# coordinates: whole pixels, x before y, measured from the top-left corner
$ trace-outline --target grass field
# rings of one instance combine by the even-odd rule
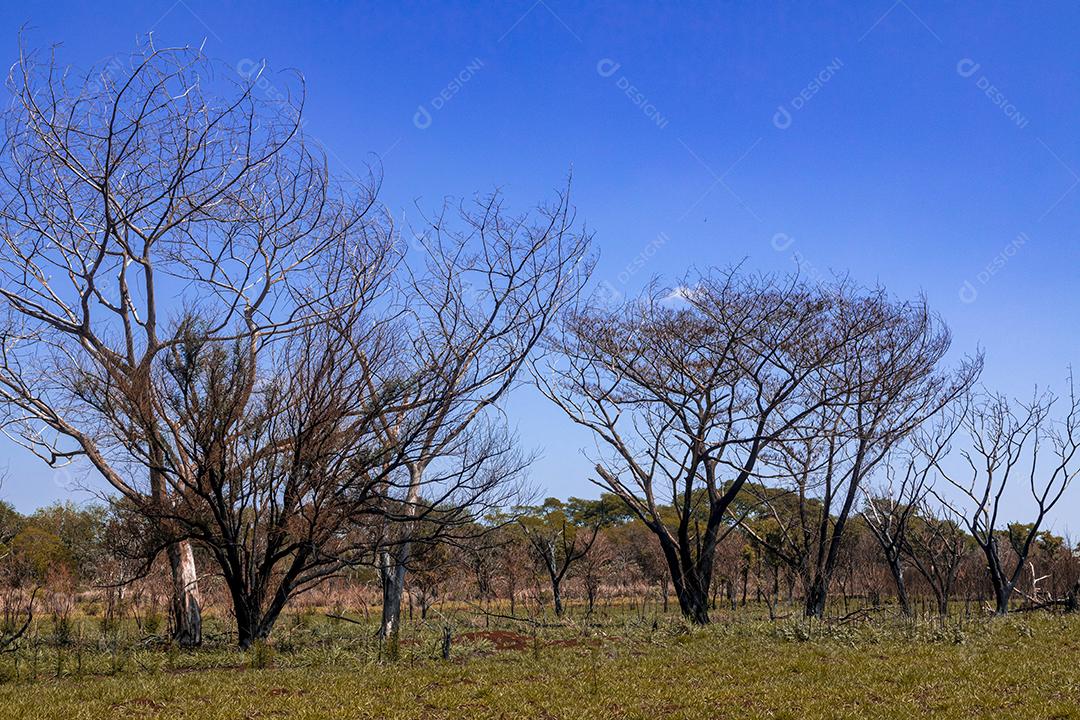
[[[320,614],[285,620],[272,645],[244,653],[227,648],[224,638],[193,654],[133,641],[124,646],[87,643],[62,648],[42,641],[33,650],[2,658],[1,718],[520,718],[1080,718],[1080,618],[1033,615],[1003,619],[903,622],[892,620],[826,625],[798,621],[722,620],[705,629],[689,629],[677,620],[608,619],[597,623],[538,628],[514,621],[467,628],[458,617],[450,661],[441,659],[442,625],[408,627],[395,659],[381,657],[369,626],[327,620]]]

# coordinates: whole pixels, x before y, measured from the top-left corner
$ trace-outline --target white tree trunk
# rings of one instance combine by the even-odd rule
[[[198,584],[198,577],[192,547],[190,541],[181,541],[170,545],[167,550],[172,574],[173,586],[172,606],[174,626],[174,640],[182,647],[198,647],[202,642],[201,628],[201,599]]]

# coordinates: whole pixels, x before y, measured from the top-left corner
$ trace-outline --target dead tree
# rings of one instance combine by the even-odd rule
[[[942,460],[935,463],[935,467],[960,494],[961,500],[952,506],[964,520],[971,535],[985,557],[987,570],[995,598],[995,615],[1005,615],[1029,554],[1047,515],[1057,504],[1080,470],[1080,403],[1071,371],[1068,380],[1068,395],[1063,399],[1049,392],[1037,393],[1029,402],[1015,402],[1002,395],[983,391],[973,397],[964,425],[968,446],[959,453],[966,469],[954,469]],[[1005,491],[1021,481],[1027,486],[1037,511],[1030,524],[1023,527],[1020,536],[1007,539],[1015,553],[1015,562],[1008,562],[1002,550],[1001,510]],[[1060,403],[1065,407],[1062,416],[1056,419],[1052,413]]]
[[[927,474],[926,469],[918,467],[912,458],[907,458],[898,469],[890,463],[885,468],[886,479],[884,486],[873,492],[868,492],[861,516],[880,548],[893,579],[901,612],[910,617],[913,613],[905,578],[905,563],[908,557],[904,550],[907,542],[908,527],[927,491],[925,486]]]
[[[932,489],[934,462],[949,452],[950,442],[960,427],[963,412],[947,410],[927,428],[917,433],[903,450],[899,451],[885,461],[883,482],[875,488],[865,490],[866,499],[861,516],[881,549],[896,588],[902,614],[909,616],[913,614],[905,579],[905,564],[914,558],[908,536],[912,524],[926,523],[927,519],[919,514],[926,506],[926,500]],[[931,567],[937,568],[931,560]]]
[[[382,443],[372,428],[380,406],[398,400],[392,385],[377,384],[354,360],[349,350],[364,341],[375,356],[390,348],[374,339],[342,334],[339,322],[309,327],[277,346],[234,342],[207,343],[197,327],[188,340],[171,348],[157,380],[173,426],[161,472],[175,501],[164,507],[141,508],[207,550],[215,560],[232,602],[240,648],[267,637],[288,601],[371,553],[368,538],[352,532],[355,518],[382,505],[378,494],[383,475],[402,467],[402,449]],[[171,464],[176,456],[185,459],[182,468]]]
[[[881,289],[859,294],[841,287],[836,315],[839,326],[860,328],[858,336],[846,344],[841,355],[806,389],[811,395],[803,404],[828,397],[802,425],[792,428],[767,457],[761,476],[766,485],[778,486],[794,499],[794,513],[784,493],[762,492],[760,500],[781,530],[769,537],[757,534],[749,524],[746,531],[798,572],[806,588],[805,615],[823,617],[829,588],[840,559],[845,530],[867,481],[896,446],[970,387],[982,366],[979,357],[963,362],[954,373],[941,369],[940,362],[951,346],[951,334],[922,301],[901,302],[890,299]]]
[[[591,430],[603,449],[597,464],[598,484],[618,496],[659,540],[682,613],[694,623],[707,623],[716,544],[738,524],[727,512],[746,481],[756,474],[761,456],[825,405],[836,402],[849,389],[819,384],[821,376],[839,363],[873,328],[846,310],[852,300],[836,288],[812,287],[794,278],[746,277],[734,271],[714,271],[665,290],[655,284],[638,298],[614,310],[587,307],[570,317],[556,346],[561,360],[535,369],[534,375],[543,393],[577,423]],[[818,395],[809,391],[811,385],[824,388]]]
[[[194,48],[158,48],[149,42],[124,62],[78,74],[49,57],[22,51],[7,80],[14,97],[6,118],[4,151],[0,167],[0,303],[0,392],[9,433],[53,467],[79,458],[88,461],[116,492],[164,518],[179,498],[169,494],[169,486],[195,487],[195,477],[169,478],[166,473],[193,473],[184,456],[171,457],[176,419],[152,382],[165,357],[192,337],[193,327],[182,318],[192,311],[206,321],[197,326],[201,342],[258,343],[314,322],[327,311],[326,298],[310,293],[318,259],[327,248],[367,247],[376,184],[344,192],[327,173],[324,158],[302,138],[303,93],[266,99],[254,89],[259,77],[233,82]],[[191,546],[175,526],[161,525],[172,572],[176,641],[197,646],[201,637],[198,583]]]
[[[409,401],[384,417],[384,433],[394,439],[401,424],[423,428],[414,439],[407,464],[408,480],[389,494],[402,521],[388,534],[379,558],[383,595],[381,636],[388,639],[397,629],[411,543],[421,541],[408,522],[446,474],[446,464],[462,479],[462,453],[469,454],[475,428],[488,435],[499,422],[497,403],[518,383],[521,369],[562,309],[576,298],[591,269],[588,233],[577,227],[568,189],[551,206],[541,206],[533,213],[514,216],[506,212],[497,193],[459,208],[457,228],[447,211],[428,222],[427,228],[418,234],[413,250],[420,260],[413,260],[404,282],[401,331],[408,340],[405,356],[415,379]]]
[[[972,547],[971,537],[962,525],[960,520],[945,503],[933,502],[936,497],[932,492],[924,496],[914,516],[909,519],[902,550],[929,586],[936,602],[938,614],[944,617],[948,615],[950,602],[962,563]]]
[[[594,518],[592,522],[582,525],[574,522],[561,501],[550,497],[541,507],[527,509],[517,521],[530,546],[534,558],[547,574],[551,587],[554,610],[557,617],[562,617],[564,610],[562,595],[562,583],[573,566],[588,556],[597,540],[601,525],[600,518]]]
[[[373,563],[374,549],[385,545],[384,533],[402,521],[421,529],[420,540],[453,542],[456,530],[471,525],[477,512],[505,503],[505,493],[524,466],[502,433],[481,434],[475,426],[457,447],[456,464],[442,463],[425,488],[431,494],[406,515],[396,505],[396,490],[406,485],[416,439],[427,427],[399,425],[393,439],[384,432],[383,418],[409,400],[414,379],[401,374],[405,369],[394,324],[368,312],[374,304],[381,311],[376,257],[358,264],[376,285],[367,293],[362,275],[340,283],[329,266],[323,274],[352,295],[360,289],[362,297],[349,306],[337,302],[322,321],[272,343],[205,343],[197,338],[179,345],[169,354],[159,381],[175,421],[169,457],[185,457],[187,472],[165,464],[164,473],[177,499],[160,516],[213,555],[232,599],[240,648],[267,637],[288,600],[353,566]]]

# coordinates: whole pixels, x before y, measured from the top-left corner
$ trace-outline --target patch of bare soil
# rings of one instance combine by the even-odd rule
[[[507,631],[474,631],[458,635],[459,639],[466,640],[487,640],[497,650],[522,650],[528,648],[532,640],[529,636]]]

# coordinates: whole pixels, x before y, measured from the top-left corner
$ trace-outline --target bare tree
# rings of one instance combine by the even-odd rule
[[[781,529],[772,539],[747,531],[799,573],[807,590],[805,615],[822,617],[830,584],[840,559],[844,531],[866,482],[896,446],[970,387],[982,366],[980,358],[964,362],[954,374],[938,367],[951,345],[951,334],[922,301],[911,303],[893,301],[880,289],[857,296],[842,288],[843,300],[837,304],[839,325],[861,328],[858,336],[844,346],[842,356],[822,375],[819,386],[808,388],[815,398],[827,395],[834,400],[821,403],[803,425],[796,427],[768,454],[762,476],[787,488],[796,499],[795,512],[781,512],[776,493],[762,493],[761,500]]]
[[[909,524],[913,517],[917,515],[919,506],[928,491],[926,487],[927,467],[919,467],[913,458],[908,456],[898,469],[893,463],[887,463],[885,469],[886,480],[882,486],[873,491],[868,491],[861,517],[880,547],[894,582],[901,611],[905,616],[911,616],[913,612],[905,579],[905,563],[908,558],[905,549]]]
[[[541,507],[527,508],[518,521],[532,551],[534,558],[547,574],[551,587],[554,610],[557,617],[563,616],[562,585],[563,581],[573,566],[588,556],[597,540],[602,523],[601,517],[576,518],[562,502],[555,498],[548,498]]]
[[[995,600],[995,613],[1002,616],[1006,613],[1032,547],[1048,514],[1058,503],[1080,470],[1080,400],[1070,371],[1063,416],[1055,420],[1052,412],[1062,399],[1050,392],[1038,393],[1028,402],[1015,402],[1002,395],[984,391],[973,397],[964,425],[969,444],[960,454],[967,471],[948,468],[943,460],[936,462],[935,467],[961,495],[961,501],[954,506],[967,525],[969,531],[984,555]],[[1009,539],[1016,558],[1009,563],[1001,547],[1001,508],[1006,490],[1019,482],[1026,484],[1036,509],[1035,518]]]
[[[970,536],[961,524],[960,518],[945,504],[932,501],[934,494],[925,495],[914,517],[910,518],[904,540],[903,551],[930,588],[936,601],[938,613],[943,617],[948,615],[950,602],[962,564],[972,546]]]
[[[183,456],[172,457],[176,418],[152,384],[155,371],[168,353],[193,340],[188,315],[199,315],[199,341],[256,344],[316,322],[327,311],[327,299],[316,290],[327,286],[311,282],[324,250],[366,245],[369,232],[383,233],[374,203],[375,183],[346,192],[327,173],[325,159],[304,140],[300,124],[303,94],[265,99],[254,89],[259,77],[236,82],[192,48],[158,48],[148,42],[128,59],[78,75],[51,56],[40,62],[37,53],[22,51],[7,80],[15,99],[6,117],[4,151],[0,167],[0,278],[0,398],[5,402],[7,431],[53,467],[75,460],[87,461],[121,496],[162,508],[184,499],[171,496],[165,470],[186,475],[181,484],[194,487],[193,469]],[[190,544],[167,523],[162,526],[172,573],[176,639],[183,645],[198,645],[201,637],[198,580]]]
[[[964,412],[963,408],[950,408],[914,436],[904,448],[885,461],[884,480],[877,488],[866,490],[866,501],[861,516],[880,547],[893,579],[902,613],[909,616],[913,614],[905,578],[905,565],[911,561],[931,586],[937,597],[939,608],[946,607],[960,558],[945,552],[956,547],[946,542],[942,533],[947,529],[935,521],[928,502],[933,490],[935,462],[949,452],[951,440],[960,428]],[[909,535],[915,535],[916,550]]]
[[[933,490],[935,462],[950,451],[952,439],[960,428],[964,410],[953,405],[914,435],[906,446],[885,461],[884,481],[875,488],[865,490],[866,500],[861,516],[881,549],[895,584],[902,613],[910,616],[913,612],[907,591],[904,571],[906,562],[913,560],[919,570],[936,589],[942,588],[943,577],[928,577],[926,571],[936,575],[943,558],[931,549],[945,550],[933,537],[934,531],[943,529],[934,525],[928,502]],[[926,543],[924,555],[917,554],[909,541],[909,528],[917,526],[919,543]],[[944,587],[946,597],[955,576],[955,563]],[[927,567],[920,565],[926,557]],[[939,594],[939,607],[942,600]]]
[[[589,307],[571,316],[557,347],[563,360],[534,371],[541,390],[575,422],[591,430],[604,449],[596,470],[600,485],[619,496],[659,539],[683,614],[695,623],[706,623],[716,545],[739,521],[727,512],[767,450],[805,424],[821,408],[838,402],[852,389],[822,380],[839,369],[851,350],[876,330],[879,324],[852,311],[856,300],[847,286],[814,287],[793,278],[745,277],[734,271],[717,271],[689,278],[672,290],[652,285],[640,298],[612,311]],[[674,521],[665,519],[665,506],[670,506]]]
[[[401,449],[380,443],[372,428],[379,405],[396,401],[393,390],[380,383],[381,393],[361,397],[373,380],[357,376],[360,366],[353,360],[343,340],[330,326],[310,327],[278,348],[265,347],[258,353],[240,343],[205,343],[196,329],[191,340],[171,348],[159,378],[172,423],[169,452],[164,454],[162,472],[174,501],[164,506],[141,506],[142,513],[161,520],[209,551],[216,561],[232,601],[241,648],[267,636],[289,598],[315,586],[370,550],[369,538],[350,531],[356,518],[380,506],[379,489],[383,473],[392,473],[401,465]],[[184,457],[184,467],[172,466],[171,457]]]
[[[409,522],[441,475],[440,465],[459,466],[477,427],[497,425],[497,404],[518,381],[520,370],[563,307],[577,296],[591,269],[588,233],[575,227],[575,214],[566,190],[551,206],[540,206],[534,213],[512,216],[505,211],[497,193],[460,208],[458,230],[445,212],[430,221],[425,231],[418,234],[415,249],[421,257],[420,266],[410,270],[405,282],[402,333],[409,339],[405,357],[418,381],[406,403],[385,415],[383,425],[387,437],[395,438],[401,425],[424,428],[416,436],[407,461],[408,480],[395,496],[396,512],[405,521],[394,526],[380,555],[383,601],[381,636],[387,638],[396,633],[411,543],[420,540]]]

